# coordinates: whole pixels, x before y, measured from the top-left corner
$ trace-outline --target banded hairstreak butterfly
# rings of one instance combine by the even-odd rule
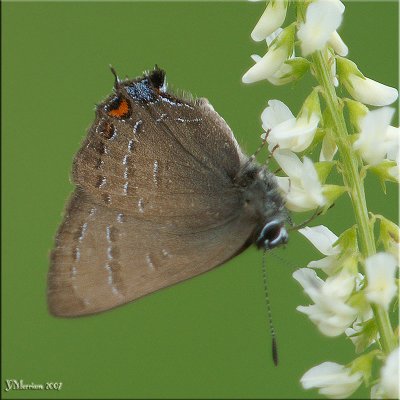
[[[284,225],[287,218],[284,202],[278,191],[274,175],[242,152],[230,128],[206,99],[181,98],[167,91],[164,71],[155,66],[155,69],[134,80],[120,80],[115,73],[114,93],[97,106],[95,120],[73,162],[72,178],[76,187],[66,208],[64,219],[57,233],[48,278],[48,298],[49,310],[53,315],[67,317],[87,315],[107,310],[200,274],[222,264],[254,244],[261,249],[267,250],[287,242],[288,235]]]

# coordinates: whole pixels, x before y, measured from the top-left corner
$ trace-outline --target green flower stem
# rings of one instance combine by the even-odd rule
[[[373,231],[369,219],[363,181],[360,176],[358,159],[352,149],[341,105],[337,96],[330,74],[330,67],[322,52],[318,51],[312,57],[316,78],[323,89],[322,93],[325,100],[333,122],[333,137],[338,147],[343,168],[342,172],[344,183],[349,189],[349,193],[358,228],[358,233],[362,255],[366,258],[375,254],[376,249]],[[395,339],[387,311],[379,305],[372,305],[373,311],[380,334],[380,339],[383,351],[387,354],[391,352],[395,347]]]

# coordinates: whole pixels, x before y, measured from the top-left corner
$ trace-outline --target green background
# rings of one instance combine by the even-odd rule
[[[295,269],[321,257],[301,235],[293,233],[286,248],[275,251],[285,262],[268,255],[269,288],[279,345],[280,365],[276,369],[271,361],[269,332],[267,328],[261,268],[261,253],[252,248],[214,271],[101,315],[76,319],[55,319],[48,314],[45,295],[49,253],[65,202],[72,189],[69,179],[72,158],[94,117],[94,104],[110,93],[114,81],[107,65],[112,64],[121,76],[135,77],[156,63],[167,70],[168,80],[174,88],[190,90],[194,95],[207,97],[229,124],[245,150],[250,153],[259,145],[260,115],[268,99],[280,98],[297,114],[312,81],[308,77],[296,85],[277,88],[264,82],[245,86],[240,77],[252,63],[249,54],[265,52],[264,44],[250,41],[250,32],[263,11],[264,3],[236,2],[146,2],[92,2],[9,2],[3,3],[2,68],[3,241],[2,302],[2,391],[6,379],[22,379],[27,383],[63,382],[62,391],[21,391],[1,392],[4,398],[301,398],[319,397],[315,391],[302,391],[298,380],[306,370],[324,361],[347,363],[354,358],[353,346],[346,338],[324,338],[305,316],[296,311],[296,306],[310,302],[291,276]],[[350,56],[367,76],[397,88],[397,25],[398,3],[348,2],[341,33],[350,50]],[[369,178],[367,187],[370,210],[397,220],[397,191],[390,183],[385,197],[376,179]],[[343,197],[329,213],[314,223],[328,225],[337,235],[354,223],[347,198]],[[360,390],[353,396],[364,397],[368,392]],[[295,219],[300,222],[305,216],[297,215]]]

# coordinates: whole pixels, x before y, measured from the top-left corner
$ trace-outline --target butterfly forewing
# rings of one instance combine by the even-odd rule
[[[193,209],[202,214],[210,212],[210,224],[216,213],[229,213],[236,207],[226,207],[220,200],[222,192],[229,202],[237,201],[237,191],[232,186],[232,180],[240,168],[240,162],[237,144],[230,129],[218,114],[209,107],[205,101],[188,103],[158,96],[162,100],[149,104],[132,100],[129,119],[111,118],[107,113],[107,102],[98,107],[96,119],[85,142],[75,158],[73,176],[74,182],[93,195],[98,203],[125,211],[140,218],[150,219],[160,222],[163,218],[189,212]],[[222,149],[216,160],[210,156],[215,148]]]

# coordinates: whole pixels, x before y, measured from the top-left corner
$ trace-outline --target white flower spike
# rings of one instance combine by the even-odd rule
[[[329,39],[331,39],[333,34],[340,25],[342,20],[343,6],[342,2],[318,0],[309,5],[306,12],[305,23],[301,24],[297,34],[301,42],[302,55],[307,56],[311,54],[315,51],[320,50],[326,45]],[[337,40],[335,36],[333,40]],[[339,2],[341,6],[338,5]]]
[[[396,293],[397,289],[395,282],[395,272],[397,265],[396,259],[390,253],[381,252],[367,258],[365,263],[368,285],[366,289],[366,297],[370,303],[379,304],[387,310],[389,305]]]
[[[351,370],[339,364],[331,362],[325,362],[312,368],[304,374],[300,381],[305,389],[318,388],[319,393],[330,398],[341,399],[349,397],[360,385],[362,381],[362,376],[361,372],[351,373]]]
[[[257,23],[251,34],[252,39],[255,41],[261,41],[265,39],[281,26],[285,20],[287,7],[287,0],[271,0],[268,4],[265,10],[260,19]]]
[[[359,119],[360,133],[359,138],[353,144],[354,149],[359,151],[362,157],[368,164],[373,165],[377,164],[383,161],[387,153],[393,149],[393,146],[397,146],[398,137],[392,140],[392,136],[396,136],[397,133],[396,128],[390,126],[395,110],[389,107],[384,107],[382,108],[370,111],[364,116]],[[391,130],[394,129],[394,135]]]
[[[395,111],[386,106],[398,100],[398,91],[364,76],[353,61],[346,58],[350,50],[338,32],[345,8],[341,0],[312,0],[291,2],[296,20],[287,22],[288,0],[267,0],[266,9],[250,35],[257,41],[265,40],[269,51],[262,57],[253,54],[254,65],[241,77],[244,83],[266,80],[276,86],[298,81],[309,70],[317,82],[296,116],[280,100],[269,100],[261,116],[264,132],[261,137],[268,142],[268,148],[283,172],[276,178],[279,190],[285,199],[285,205],[288,210],[298,212],[315,210],[315,215],[326,212],[339,196],[347,192],[351,194],[350,199],[356,222],[338,237],[325,226],[307,227],[298,230],[323,254],[322,259],[309,262],[307,266],[294,272],[293,277],[302,287],[310,300],[296,309],[306,315],[322,334],[330,337],[343,335],[346,340],[353,343],[357,357],[343,365],[332,362],[325,362],[310,369],[300,380],[305,389],[316,388],[321,395],[338,399],[351,397],[361,384],[371,388],[371,399],[399,398],[399,348],[393,351],[398,329],[392,327],[393,304],[396,295],[399,242],[399,227],[379,214],[370,214],[364,199],[365,175],[372,173],[378,176],[384,193],[387,185],[398,183],[400,171],[400,129],[390,125]],[[332,169],[343,178],[343,185],[334,184],[330,176]],[[385,251],[368,257],[375,245]],[[379,234],[370,236],[371,226],[374,222]],[[294,34],[302,55],[296,57]],[[358,246],[361,238],[371,239],[371,243]],[[338,162],[332,160],[338,152]],[[369,110],[370,105],[380,109]],[[380,370],[375,365],[382,362]]]
[[[285,177],[277,177],[278,186],[285,195],[286,201],[286,207],[291,210],[299,212],[312,210],[325,205],[326,200],[323,194],[323,189],[314,166],[311,160],[305,157],[303,162],[292,152],[288,150],[278,150],[274,152],[274,157],[282,169],[289,176]]]

